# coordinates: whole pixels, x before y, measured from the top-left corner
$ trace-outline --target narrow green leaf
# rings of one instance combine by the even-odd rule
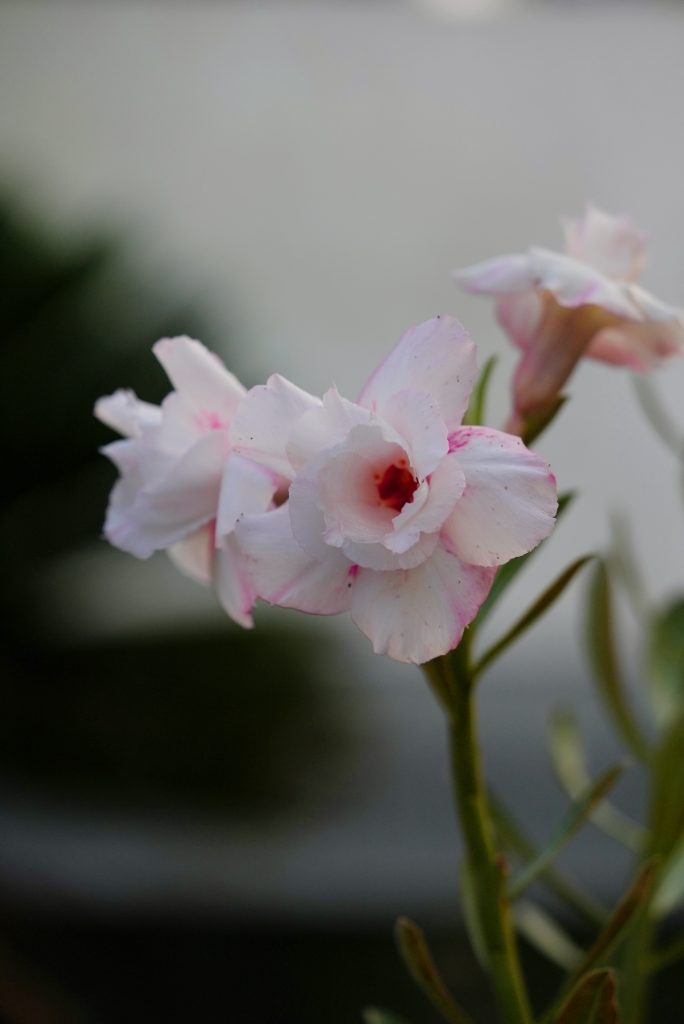
[[[577,560],[569,566],[533,604],[528,610],[508,632],[483,655],[473,671],[474,676],[478,675],[510,645],[542,616],[560,596],[579,570],[595,556],[587,555]]]
[[[638,911],[645,906],[652,889],[658,866],[658,858],[651,858],[641,866],[630,888],[617,905],[606,924],[570,975],[553,1004],[542,1018],[540,1024],[554,1020],[559,1008],[564,1002],[568,992],[572,990],[582,977],[598,965],[625,937]]]
[[[560,851],[578,831],[586,821],[594,807],[600,802],[615,783],[623,771],[623,765],[615,765],[603,772],[571,806],[564,817],[560,825],[548,843],[534,860],[530,862],[517,878],[509,886],[509,898],[513,900],[518,898],[526,889],[538,879],[551,864]]]
[[[602,926],[607,916],[605,909],[554,866],[549,866],[540,873],[540,880],[571,909],[581,916],[592,925]],[[489,804],[498,842],[501,847],[515,855],[525,865],[538,857],[539,851],[510,812],[498,798],[490,793]]]
[[[617,984],[614,972],[609,969],[599,969],[586,974],[577,984],[564,1004],[555,1020],[555,1024],[620,1024],[620,1016],[616,998]]]
[[[517,931],[545,957],[565,971],[572,971],[581,960],[582,951],[556,921],[538,906],[529,901],[522,900],[511,909]]]
[[[651,625],[647,661],[652,703],[657,720],[661,726],[667,726],[684,712],[684,598],[679,598],[656,616]]]
[[[417,925],[405,917],[400,917],[397,922],[395,932],[398,948],[409,971],[414,980],[442,1016],[451,1024],[472,1024],[470,1017],[457,1006],[443,981],[433,960],[422,931]]]
[[[588,651],[600,695],[608,712],[625,743],[637,757],[643,760],[648,756],[648,747],[630,707],[627,699],[618,661],[616,646],[611,585],[605,563],[599,560],[592,575],[587,608],[586,629]]]
[[[459,873],[461,908],[466,931],[473,951],[478,962],[484,973],[489,973],[489,968],[486,943],[482,931],[475,898],[475,885],[471,878],[468,862],[465,857],[461,863]]]
[[[576,718],[569,711],[554,711],[550,717],[548,735],[549,750],[553,769],[560,786],[572,800],[576,800],[592,783],[588,767],[586,753]],[[647,830],[624,814],[607,800],[603,800],[592,809],[589,817],[592,823],[606,834],[634,852],[639,853],[645,849],[649,835]]]
[[[490,356],[485,363],[476,383],[471,395],[467,411],[462,421],[464,425],[482,425],[485,421],[485,409],[486,399],[490,377],[497,360],[497,356]]]
[[[476,620],[478,626],[484,621],[503,594],[516,577],[520,571],[543,545],[539,545],[534,549],[526,554],[510,560],[499,568],[487,598],[480,608]],[[556,520],[559,521],[576,496],[575,492],[567,492],[559,496]]]
[[[545,410],[540,413],[532,414],[524,418],[521,436],[523,441],[526,446],[530,446],[551,424],[554,420],[567,400],[567,396],[561,395]]]
[[[684,714],[670,725],[658,746],[652,769],[653,780],[652,787],[653,793],[651,805],[651,826],[652,836],[651,845],[653,852],[660,855],[665,866],[684,835],[684,758],[681,754],[684,750]]]
[[[364,1024],[409,1024],[405,1019],[389,1011],[380,1008],[372,1007],[368,1007],[363,1012],[363,1018]]]
[[[663,869],[652,903],[652,910],[657,917],[663,917],[675,910],[684,902],[684,835],[673,849]]]

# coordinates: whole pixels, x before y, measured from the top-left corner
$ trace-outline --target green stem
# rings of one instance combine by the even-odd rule
[[[467,645],[462,643],[454,660],[456,676],[447,657],[437,659],[425,668],[431,685],[448,716],[453,789],[464,842],[467,873],[472,889],[474,909],[501,1018],[507,1024],[531,1024],[532,1019],[518,958],[517,948],[505,894],[505,880],[501,859],[495,851],[479,747],[477,739],[474,700],[474,680],[469,666]]]

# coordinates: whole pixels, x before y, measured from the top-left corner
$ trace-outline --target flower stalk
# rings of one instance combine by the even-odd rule
[[[501,1020],[507,1024],[531,1024],[532,1017],[520,966],[517,947],[505,894],[505,868],[501,856],[496,852],[478,739],[474,696],[475,682],[471,668],[466,634],[454,656],[435,659],[424,667],[430,685],[447,715],[450,745],[452,786],[465,849],[466,875],[470,889],[476,928],[481,940],[486,968],[490,976]]]

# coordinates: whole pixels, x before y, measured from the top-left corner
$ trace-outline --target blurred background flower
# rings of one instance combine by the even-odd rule
[[[683,303],[684,137],[676,130],[684,77],[679,51],[684,15],[681,3],[493,3],[215,2],[0,0],[0,265],[0,415],[3,419],[0,776],[0,1011],[8,1021],[228,1019],[271,1022],[350,1021],[365,1003],[392,1004],[416,1024],[433,1020],[395,959],[389,928],[400,910],[427,925],[446,975],[463,1002],[476,1007],[482,984],[458,931],[452,820],[440,719],[417,671],[377,658],[349,625],[257,610],[257,633],[241,635],[202,588],[182,579],[162,556],[141,565],[98,539],[113,470],[96,451],[111,435],[90,416],[94,398],[124,385],[157,402],[167,387],[148,351],[158,336],[185,333],[201,337],[248,386],[279,370],[316,394],[333,382],[351,395],[405,327],[440,311],[458,314],[487,354],[501,353],[492,393],[503,421],[514,358],[487,305],[456,290],[449,270],[530,243],[554,246],[557,218],[590,202],[629,213],[651,236],[648,287],[674,305]],[[628,508],[654,594],[663,596],[681,585],[683,559],[678,491],[667,456],[641,424],[627,374],[590,364],[573,377],[571,401],[540,447],[562,484],[583,491],[560,530],[491,618],[493,633],[578,552],[606,544],[609,508]],[[549,707],[563,701],[576,707],[599,769],[615,754],[594,700],[577,638],[575,592],[486,682],[481,695],[489,774],[535,836],[543,839],[564,808],[540,740]],[[563,858],[569,870],[607,900],[621,888],[629,861],[615,844],[590,831]],[[675,414],[680,410],[684,368],[672,362],[656,382]],[[679,1021],[684,997],[664,978],[654,1019]],[[632,772],[615,797],[623,808],[638,811],[641,789]],[[554,983],[553,969],[534,959],[539,999]],[[625,651],[636,686],[639,651]],[[634,486],[640,466],[648,467],[648,486]]]

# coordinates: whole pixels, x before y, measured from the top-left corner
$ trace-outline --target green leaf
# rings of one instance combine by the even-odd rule
[[[582,951],[564,930],[552,917],[538,906],[529,901],[523,900],[512,908],[513,917],[517,931],[545,957],[565,971],[572,971],[581,960]]]
[[[600,803],[606,794],[616,782],[623,770],[623,765],[615,765],[603,772],[571,806],[550,841],[511,884],[509,890],[509,899],[515,900],[532,884],[538,879],[551,864],[559,852],[570,840],[584,824],[596,805]]]
[[[678,455],[681,454],[684,439],[666,411],[656,390],[648,376],[643,374],[633,374],[632,379],[637,397],[644,413],[652,428],[666,446]]]
[[[602,926],[607,916],[606,911],[578,886],[554,866],[548,866],[540,874],[540,880],[572,909],[592,925]],[[525,864],[530,862],[538,857],[539,851],[510,812],[498,798],[490,793],[489,804],[499,846],[509,851]]]
[[[551,760],[556,777],[561,787],[571,799],[576,800],[591,784],[591,777],[588,769],[586,753],[576,718],[569,711],[554,711],[550,717],[548,737]],[[645,848],[649,837],[648,831],[624,814],[608,801],[604,799],[591,810],[589,817],[592,823],[606,834],[634,852],[639,853]]]
[[[473,951],[480,966],[486,974],[489,970],[486,943],[482,931],[475,898],[475,886],[472,880],[467,859],[465,857],[461,862],[459,874],[461,905],[465,927]]]
[[[651,626],[648,650],[648,673],[654,710],[657,720],[661,726],[667,726],[676,718],[684,713],[684,598],[678,598],[673,604],[656,616]]]
[[[530,414],[524,419],[521,437],[525,445],[529,447],[551,424],[567,400],[567,396],[561,395],[549,406],[543,412]]]
[[[663,917],[675,910],[684,902],[684,835],[673,849],[662,872],[652,903],[652,910],[657,917]]]
[[[520,571],[542,546],[538,545],[535,549],[526,554],[510,560],[499,568],[488,596],[478,612],[476,622],[479,626],[486,618],[509,586],[517,576]],[[576,496],[575,492],[567,492],[559,496],[556,519],[557,523],[561,518]]]
[[[605,563],[600,559],[592,575],[587,606],[586,629],[588,651],[600,695],[608,712],[625,743],[637,757],[643,760],[648,757],[648,747],[629,705],[626,695],[617,657],[611,585]]]
[[[511,644],[537,621],[552,605],[564,591],[579,570],[595,556],[587,555],[577,560],[569,566],[533,604],[528,610],[508,632],[484,654],[473,670],[473,676],[477,676]]]
[[[609,969],[599,969],[586,974],[577,984],[564,1004],[555,1020],[555,1024],[619,1024],[620,1016],[616,998],[617,986],[614,972]]]
[[[397,945],[411,976],[438,1011],[451,1024],[472,1024],[470,1017],[457,1006],[443,981],[433,960],[422,931],[417,925],[404,916],[397,920],[395,931]]]
[[[380,1008],[372,1007],[368,1007],[363,1012],[363,1018],[364,1024],[409,1024],[406,1020],[389,1011]]]
[[[619,902],[605,925],[563,986],[559,995],[547,1012],[542,1016],[541,1024],[554,1020],[560,1006],[564,1004],[567,995],[587,973],[608,957],[611,952],[625,937],[638,911],[646,905],[654,883],[659,863],[657,858],[652,858],[643,864],[637,874],[631,887]]]
[[[684,715],[671,724],[660,743],[653,764],[653,794],[651,804],[651,825],[652,837],[651,844],[653,851],[661,856],[664,866],[684,835]]]
[[[479,425],[485,423],[485,405],[489,382],[492,371],[497,361],[497,356],[491,356],[486,361],[476,383],[470,398],[468,408],[462,422],[465,425]]]

